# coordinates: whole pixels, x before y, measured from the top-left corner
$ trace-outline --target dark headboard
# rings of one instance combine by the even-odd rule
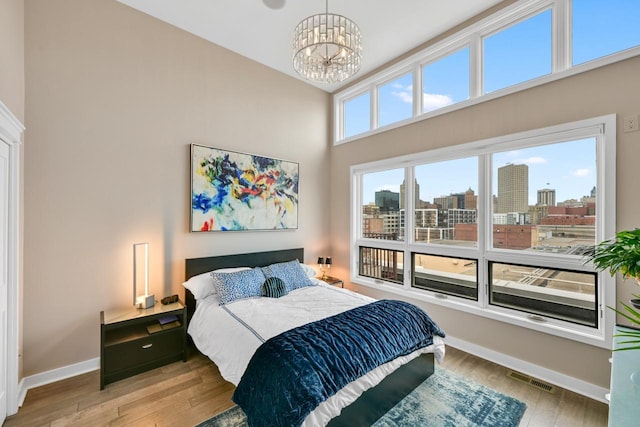
[[[295,249],[289,249],[273,251],[238,254],[186,259],[185,270],[185,281],[196,275],[217,269],[224,268],[247,266],[248,267],[260,267],[279,262],[284,262],[296,259],[304,263],[304,248],[297,248]],[[188,321],[190,320],[195,308],[195,299],[189,290],[185,289],[185,303],[187,307]]]

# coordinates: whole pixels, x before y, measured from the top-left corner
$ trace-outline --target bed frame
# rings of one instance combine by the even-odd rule
[[[426,353],[397,369],[376,386],[366,391],[355,401],[350,405],[342,410],[341,414],[328,423],[328,427],[345,427],[357,425],[371,425],[375,422],[431,375],[434,371],[434,357],[432,353]],[[243,266],[254,267],[262,267],[273,263],[289,261],[295,259],[304,261],[304,248],[283,250],[186,259],[185,280],[196,275],[217,269]],[[185,289],[185,301],[187,308],[187,322],[189,322],[195,309],[195,299],[189,290]]]

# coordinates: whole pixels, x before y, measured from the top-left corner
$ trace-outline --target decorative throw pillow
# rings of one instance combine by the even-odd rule
[[[237,267],[231,268],[218,269],[211,272],[208,272],[193,276],[183,283],[183,286],[191,292],[196,300],[200,300],[216,293],[216,290],[212,276],[213,272],[226,273],[250,269],[250,267]]]
[[[220,305],[224,305],[236,300],[254,297],[258,297],[262,295],[262,285],[266,278],[260,268],[254,268],[249,270],[245,270],[228,273],[223,273],[213,272],[212,275],[216,290],[220,299]]]
[[[273,298],[279,298],[287,294],[287,289],[284,281],[277,277],[270,277],[265,280],[262,286],[262,295],[266,297]]]
[[[296,259],[288,262],[276,263],[262,268],[263,273],[267,278],[272,277],[277,277],[284,281],[288,292],[300,288],[308,286],[313,286],[313,284],[301,266],[300,262]]]

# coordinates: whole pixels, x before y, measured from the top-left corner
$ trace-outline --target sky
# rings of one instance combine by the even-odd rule
[[[524,164],[528,166],[529,174],[529,204],[535,205],[537,201],[537,191],[541,189],[555,189],[557,202],[589,196],[592,189],[596,184],[596,165],[595,138],[588,138],[549,145],[497,153],[492,156],[492,194],[497,194],[497,169],[508,164]],[[420,200],[432,202],[435,197],[464,192],[470,188],[479,196],[478,175],[478,157],[472,157],[463,159],[433,163],[417,166],[415,170],[416,179],[420,187]],[[363,179],[364,204],[375,201],[375,192],[383,189],[398,192],[404,177],[403,169],[366,174]]]
[[[484,39],[483,46],[484,52],[483,83],[484,94],[551,73],[551,11],[547,10],[533,17]],[[529,204],[535,204],[538,189],[549,188],[556,190],[556,202],[589,195],[596,182],[594,142],[590,140],[582,140],[545,147],[533,148],[494,155],[494,169],[508,163],[529,165]],[[637,0],[573,0],[572,63],[576,65],[632,47],[640,45],[640,28],[636,14],[624,12],[638,5]],[[464,48],[423,67],[423,111],[428,111],[467,99],[469,95],[469,48]],[[477,167],[475,159],[466,159],[450,164],[441,163],[417,168],[416,173],[422,200],[432,201],[433,197],[466,191],[469,187],[478,192]],[[381,86],[379,90],[379,121],[380,127],[412,116],[412,76],[407,74]],[[350,136],[369,129],[370,115],[368,108],[370,95],[366,94],[345,103],[345,135]],[[383,189],[398,191],[403,179],[402,169],[364,176],[364,203],[375,201],[374,192]],[[439,177],[429,181],[429,176]]]

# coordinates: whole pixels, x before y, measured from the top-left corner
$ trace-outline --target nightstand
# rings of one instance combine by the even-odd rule
[[[317,277],[317,279],[321,280],[332,286],[339,286],[344,289],[344,284],[343,280],[340,279],[335,277],[330,276],[326,276],[324,279],[320,276],[321,277]]]
[[[100,390],[108,384],[181,359],[186,363],[186,326],[187,312],[185,307],[180,301],[172,304],[165,305],[157,304],[148,309],[138,309],[134,308],[121,310],[105,311],[100,312],[101,329]]]

